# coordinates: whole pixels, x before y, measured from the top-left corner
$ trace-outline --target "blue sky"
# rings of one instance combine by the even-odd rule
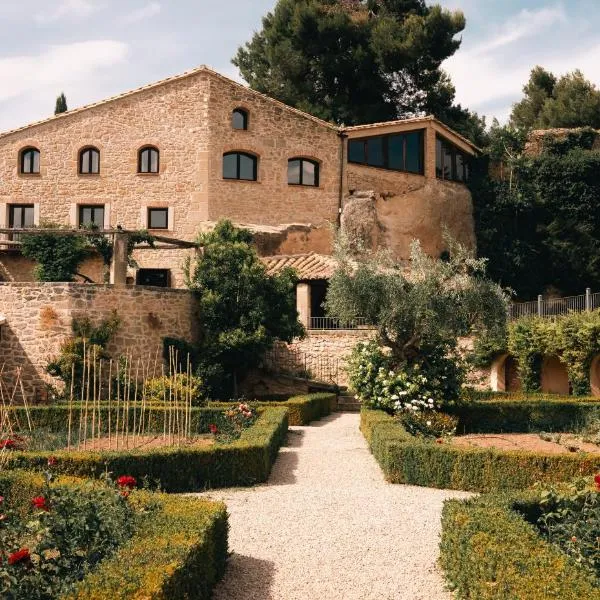
[[[0,132],[51,115],[56,94],[64,90],[71,108],[98,100],[206,63],[227,76],[238,78],[237,70],[229,63],[238,46],[247,40],[260,25],[261,16],[275,4],[275,0],[106,0],[0,0]],[[462,47],[444,66],[455,82],[458,101],[490,118],[506,119],[512,103],[518,99],[531,67],[541,64],[559,74],[579,68],[595,83],[600,83],[600,13],[597,0],[441,0],[443,6],[464,11],[467,18]]]

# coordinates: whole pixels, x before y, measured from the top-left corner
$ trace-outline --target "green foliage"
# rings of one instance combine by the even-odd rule
[[[489,332],[484,332],[474,339],[473,347],[467,356],[467,361],[472,367],[479,368],[488,368],[495,358],[503,354],[507,353],[507,333],[505,329],[499,329]]]
[[[545,537],[581,565],[588,569],[595,577],[600,577],[600,493],[596,490],[591,490],[589,480],[579,479],[569,484],[560,486],[553,486],[543,491],[541,495],[540,504],[541,514],[537,523]]]
[[[464,371],[457,357],[449,357],[434,349],[409,364],[398,367],[389,353],[385,353],[377,343],[372,341],[368,343],[359,343],[354,349],[348,361],[348,370],[351,389],[355,391],[365,406],[382,409],[390,413],[405,411],[420,411],[440,408],[458,399],[464,376]]]
[[[394,418],[381,411],[363,410],[361,414],[361,429],[375,458],[382,469],[387,480],[392,483],[400,483],[445,489],[455,489],[480,492],[526,488],[537,482],[550,483],[564,481],[581,475],[592,474],[600,470],[600,456],[587,454],[546,454],[537,452],[513,451],[460,447],[445,443],[440,444],[413,436]]]
[[[46,231],[42,234],[22,234],[21,239],[22,244],[21,249],[23,256],[31,259],[37,263],[34,272],[34,276],[37,281],[48,282],[68,282],[73,281],[78,269],[88,255],[89,249],[84,237],[76,235],[66,235],[61,233],[62,226],[46,222],[43,226]]]
[[[176,403],[187,403],[190,399],[193,406],[203,406],[206,402],[206,398],[203,394],[203,382],[199,377],[193,376],[189,376],[184,373],[179,373],[169,376],[164,376],[150,379],[144,382],[144,391],[147,403],[163,404],[171,402]]]
[[[120,474],[125,473],[140,479],[146,477],[167,492],[185,492],[200,491],[209,488],[247,486],[266,481],[279,449],[286,439],[288,424],[286,408],[270,408],[259,409],[259,417],[252,427],[244,430],[239,439],[230,444],[219,444],[211,446],[168,447],[130,451],[114,451],[106,452],[76,451],[30,452],[11,451],[8,455],[6,469],[20,469],[45,470],[49,456],[55,456],[59,463],[55,468],[58,473],[86,477],[97,477],[106,471]],[[223,410],[195,409],[192,413],[192,431],[206,433],[210,423],[219,423],[223,416]],[[47,424],[61,419],[64,430],[68,414],[65,408],[48,407],[45,415]],[[162,431],[162,425],[169,412],[153,407],[149,431]],[[107,427],[107,412],[102,412],[103,427]],[[75,410],[73,418],[78,420],[78,414]]]
[[[62,93],[56,98],[55,109],[54,114],[57,115],[68,111],[67,100],[64,92],[60,92]]]
[[[551,73],[538,66],[532,70],[530,80],[524,88],[525,98],[513,106],[510,122],[514,126],[520,129],[570,128],[588,126],[596,128],[600,128],[600,92],[595,85],[586,79],[581,71],[577,70],[567,74],[558,79]]]
[[[165,364],[169,364],[175,360],[175,371],[185,373],[188,368],[188,362],[193,372],[197,369],[198,363],[197,348],[186,340],[178,338],[166,337],[163,340],[163,360]]]
[[[228,221],[221,221],[212,232],[200,236],[199,242],[203,247],[203,255],[193,264],[188,262],[186,270],[188,287],[196,292],[201,318],[200,344],[198,349],[199,373],[214,397],[229,397],[237,395],[237,381],[249,369],[258,365],[267,350],[271,348],[276,340],[290,341],[305,332],[298,321],[294,294],[296,279],[294,272],[289,269],[277,276],[270,277],[266,273],[266,269],[251,246],[252,236],[248,230],[237,229]]]
[[[485,600],[503,600],[508,598],[534,600],[578,600],[584,598],[591,600],[600,600],[600,592],[595,581],[567,555],[544,540],[533,526],[525,520],[521,512],[525,503],[520,494],[516,497],[500,495],[488,496],[462,501],[452,500],[445,503],[442,515],[441,565],[451,586],[459,599],[474,598]],[[535,508],[534,501],[527,497],[527,504]]]
[[[421,436],[427,438],[434,438],[438,439],[451,437],[455,434],[458,422],[457,418],[451,415],[435,411],[416,412],[408,411],[400,414],[400,420],[404,428],[410,433],[415,436]]]
[[[11,497],[11,489],[0,489],[6,501],[8,510],[4,510],[0,539],[2,547],[0,554],[0,592],[3,598],[18,600],[49,600],[65,593],[92,568],[114,552],[133,535],[136,516],[130,505],[114,486],[99,486],[95,484],[85,484],[77,486],[55,486],[47,483],[34,498],[27,498],[24,507]],[[29,558],[10,565],[10,555],[22,549],[27,549]],[[32,499],[38,503],[38,508],[32,505]]]
[[[59,356],[49,362],[45,370],[51,375],[59,379],[64,383],[64,394],[69,396],[72,387],[76,398],[81,397],[83,376],[84,369],[92,369],[101,361],[109,358],[106,349],[107,344],[120,326],[120,319],[115,311],[109,319],[103,321],[97,326],[92,323],[89,318],[73,319],[72,326],[73,336],[62,343]]]
[[[330,121],[351,125],[391,120],[424,112],[433,113],[464,133],[477,139],[483,132],[482,120],[459,105],[454,105],[455,89],[440,65],[460,47],[460,40],[455,36],[466,27],[463,12],[451,12],[436,5],[429,7],[421,0],[396,1],[376,0],[370,2],[331,0],[279,0],[273,10],[263,20],[263,26],[244,47],[239,48],[233,61],[250,87],[295,107]]]

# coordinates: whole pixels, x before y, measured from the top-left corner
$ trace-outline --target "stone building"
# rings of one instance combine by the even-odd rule
[[[78,227],[92,222],[102,228],[147,229],[160,235],[189,241],[223,217],[254,230],[257,248],[262,256],[295,256],[297,261],[310,254],[330,255],[334,228],[341,225],[374,247],[389,247],[400,259],[407,258],[411,240],[419,237],[425,250],[436,255],[444,250],[443,226],[464,243],[475,244],[471,198],[465,182],[468,177],[469,160],[478,150],[467,140],[432,117],[340,128],[251,90],[203,66],[186,73],[0,135],[0,228],[20,229],[48,221]],[[182,262],[190,250],[176,249],[137,250],[138,271],[130,273],[132,283],[182,287]],[[31,281],[32,266],[7,239],[0,251],[0,276],[7,281]],[[82,273],[97,283],[102,283],[102,268],[93,256],[82,268]]]

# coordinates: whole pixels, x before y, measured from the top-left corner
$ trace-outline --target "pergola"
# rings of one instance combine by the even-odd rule
[[[18,229],[10,228],[0,228],[0,235],[19,236],[23,234],[32,235],[45,235],[49,233],[54,233],[58,235],[91,237],[104,236],[111,237],[113,241],[113,251],[110,269],[110,284],[119,285],[126,285],[128,261],[128,248],[130,236],[138,232],[119,228],[115,229],[96,229],[92,230],[84,229],[55,229],[39,227]],[[160,235],[151,234],[153,239],[158,243],[153,248],[158,249],[190,248],[197,249],[201,247],[198,243]],[[17,239],[8,238],[0,240],[0,248],[17,249],[23,244]],[[147,249],[151,248],[147,243],[136,244],[136,248]]]

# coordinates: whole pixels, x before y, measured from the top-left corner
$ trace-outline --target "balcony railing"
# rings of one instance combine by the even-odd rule
[[[537,316],[550,318],[567,314],[571,312],[582,312],[594,310],[600,308],[600,293],[592,293],[589,288],[584,295],[544,300],[542,296],[538,296],[538,300],[529,302],[511,304],[509,307],[509,319],[513,320],[528,316]]]
[[[339,319],[328,317],[311,317],[309,323],[309,330],[344,330],[367,329],[375,328],[369,324],[365,318],[356,318],[349,321],[343,321]]]

